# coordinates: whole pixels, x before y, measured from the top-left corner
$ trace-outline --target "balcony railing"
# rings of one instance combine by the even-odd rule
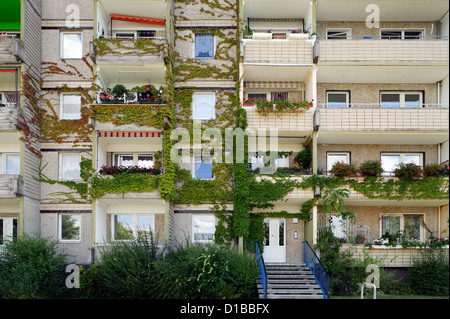
[[[0,174],[0,198],[15,198],[18,196],[23,195],[23,183],[21,180],[19,175]]]
[[[316,111],[316,120],[320,126],[320,130],[326,130],[331,131],[335,130],[342,131],[384,131],[388,130],[405,131],[411,130],[428,131],[448,131],[449,121],[449,110],[448,105],[436,104],[426,104],[419,108],[396,108],[381,107],[381,104],[374,104],[354,103],[344,107],[336,108],[326,107],[326,104],[318,104],[319,108]]]
[[[418,39],[385,39],[385,37],[378,37],[369,36],[365,37],[353,37],[342,39],[333,39],[319,38],[319,62],[407,62],[430,63],[448,63],[449,59],[449,44],[448,37],[443,37],[439,38],[433,37],[425,37]]]
[[[19,111],[17,107],[0,107],[0,131],[13,131],[17,129],[16,122]]]
[[[314,111],[310,110],[299,112],[291,113],[293,112],[283,112],[278,114],[270,114],[262,116],[255,108],[251,107],[245,107],[247,114],[247,121],[249,129],[260,129],[258,128],[272,129],[276,128],[280,130],[303,132],[313,132],[313,121]]]
[[[272,40],[272,36],[270,33],[267,39],[256,39],[255,34],[253,34],[253,39],[247,39],[243,40],[244,46],[244,63],[271,64],[283,64],[292,65],[313,64],[313,41],[308,41]]]

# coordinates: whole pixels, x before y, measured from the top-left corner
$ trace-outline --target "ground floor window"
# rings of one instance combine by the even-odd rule
[[[194,243],[211,243],[214,241],[215,225],[215,215],[203,215],[197,214],[192,216],[192,239]]]
[[[140,232],[149,234],[154,232],[154,215],[140,214],[116,214],[112,216],[112,240],[132,240],[136,238]]]
[[[16,218],[4,218],[0,217],[0,245],[6,244],[5,243],[5,242],[12,239],[13,238],[17,237],[17,231],[18,219]]]
[[[64,241],[79,241],[81,238],[81,215],[77,214],[60,214],[59,217],[59,240]]]
[[[413,215],[406,214],[404,215],[397,215],[381,216],[381,236],[392,236],[400,238],[413,239],[423,240],[422,229],[423,215]]]

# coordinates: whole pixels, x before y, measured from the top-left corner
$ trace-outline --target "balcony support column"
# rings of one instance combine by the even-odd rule
[[[311,149],[312,157],[312,171],[313,175],[317,175],[318,171],[318,165],[317,152],[318,154],[317,145],[318,132],[313,130],[312,136],[312,145]]]

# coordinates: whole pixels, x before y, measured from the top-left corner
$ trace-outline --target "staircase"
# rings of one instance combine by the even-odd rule
[[[303,264],[271,263],[265,264],[267,275],[267,299],[322,299],[324,298],[321,290],[309,268]],[[260,298],[262,299],[264,295],[263,288],[260,279],[258,279],[257,286]]]

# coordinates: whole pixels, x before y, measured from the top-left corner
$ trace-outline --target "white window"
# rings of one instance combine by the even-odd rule
[[[422,92],[381,92],[381,98],[380,96],[381,103],[381,107],[397,108],[401,107],[406,108],[420,108],[422,105]]]
[[[81,238],[81,215],[77,214],[60,214],[59,217],[59,240],[64,241],[79,241]]]
[[[211,243],[214,241],[215,225],[215,219],[214,215],[205,215],[193,214],[192,217],[192,241],[195,243]]]
[[[260,101],[264,101],[267,100],[267,94],[265,93],[248,93],[247,98],[250,100]]]
[[[344,91],[342,92],[327,92],[327,107],[337,108],[348,107],[349,105],[349,97],[350,93],[348,91]]]
[[[349,39],[351,35],[351,29],[327,29],[327,39]]]
[[[131,240],[137,237],[139,233],[143,234],[147,234],[154,233],[154,215],[138,214],[116,214],[112,216],[112,240]]]
[[[61,59],[81,59],[83,56],[83,50],[82,33],[74,33],[61,33]]]
[[[420,166],[423,166],[423,153],[381,153],[381,164],[385,175],[392,175],[394,171],[401,162],[405,164],[409,163],[413,163]]]
[[[214,40],[214,36],[211,34],[196,34],[195,37],[195,58],[214,58],[215,51]]]
[[[193,162],[192,177],[195,179],[202,179],[209,180],[213,179],[212,166],[212,161],[210,160],[202,160],[201,157],[195,157],[193,158]]]
[[[388,234],[391,235],[402,237],[409,239],[414,239],[423,240],[423,230],[422,223],[423,215],[415,215],[411,214],[399,215],[394,215],[381,216],[381,235],[382,237]]]
[[[418,30],[410,29],[406,30],[384,29],[385,30],[381,30],[381,38],[384,39],[407,39],[405,40],[412,39],[420,39],[425,31],[422,29]]]
[[[120,166],[137,166],[146,168],[150,168],[154,166],[154,159],[153,154],[143,154],[133,153],[129,153],[127,154],[115,154],[114,157],[115,165]]]
[[[331,215],[329,221],[334,237],[339,238],[343,238],[347,240],[348,240],[348,234],[349,236],[348,227],[348,222],[347,218],[343,218],[342,216]]]
[[[269,161],[270,159],[264,155],[262,156],[258,154],[253,154],[249,155],[249,161],[251,164],[252,171],[265,166],[264,160]],[[289,159],[289,155],[279,155],[275,160],[275,167],[280,168],[282,168],[289,167],[289,163],[290,163]]]
[[[17,227],[18,219],[16,218],[0,218],[0,245],[2,245],[6,242],[12,239],[17,237]]]
[[[59,160],[59,180],[63,181],[67,181],[80,180],[80,170],[81,154],[65,153],[61,153]]]
[[[81,95],[77,94],[63,94],[61,97],[61,114],[60,118],[62,119],[66,119],[70,120],[79,119],[81,118]]]
[[[20,154],[18,153],[0,153],[0,174],[20,175]]]
[[[193,98],[193,120],[207,120],[215,118],[215,93],[194,93]]]
[[[346,164],[349,164],[350,162],[350,153],[348,152],[331,152],[327,153],[327,171],[331,171],[333,165],[338,162],[342,162]]]

